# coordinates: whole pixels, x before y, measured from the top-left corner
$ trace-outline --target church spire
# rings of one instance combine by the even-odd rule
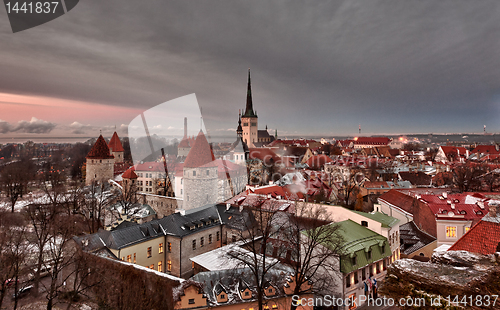
[[[257,116],[253,109],[252,95],[251,92],[251,85],[250,70],[249,68],[248,75],[248,83],[247,92],[246,107],[243,117],[257,117]]]

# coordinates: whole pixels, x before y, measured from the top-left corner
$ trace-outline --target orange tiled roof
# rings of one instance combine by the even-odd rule
[[[210,163],[215,160],[215,158],[210,146],[205,136],[201,130],[200,131],[195,142],[188,154],[184,163],[184,167],[189,168],[194,168],[202,166],[216,166]]]
[[[135,170],[134,167],[132,167],[126,171],[122,176],[122,178],[133,179],[137,179],[138,177],[136,173],[133,171]]]
[[[118,136],[116,132],[115,131],[108,145],[110,150],[113,152],[124,152],[124,149]]]
[[[478,253],[486,255],[495,253],[498,245],[500,244],[500,218],[496,217],[497,221],[491,220],[486,220],[486,218],[480,221],[474,226],[456,242],[448,249],[451,251],[464,250],[469,252]]]
[[[108,146],[102,135],[101,134],[91,149],[86,158],[95,159],[109,159],[114,158],[114,156],[110,154],[110,151]]]

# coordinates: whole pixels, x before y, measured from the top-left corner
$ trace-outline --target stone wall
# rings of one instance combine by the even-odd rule
[[[213,204],[217,202],[218,196],[218,182],[217,167],[211,167],[203,168],[188,168],[184,169],[183,190],[184,188],[183,201],[183,209],[188,210],[200,207],[209,204]]]
[[[86,185],[90,185],[94,179],[100,182],[110,180],[108,179],[113,179],[114,173],[114,159],[86,159]]]
[[[157,214],[157,218],[162,218],[171,214],[175,213],[175,210],[182,208],[182,199],[173,197],[162,196],[158,195],[142,193],[138,193],[139,197],[139,201],[152,207]]]

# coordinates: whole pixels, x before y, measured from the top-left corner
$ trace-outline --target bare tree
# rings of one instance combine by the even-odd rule
[[[289,227],[286,231],[285,239],[291,251],[293,252],[291,265],[294,271],[292,284],[290,290],[293,295],[300,295],[306,293],[310,293],[320,296],[329,291],[335,281],[332,276],[338,268],[337,259],[342,253],[341,246],[344,241],[339,232],[339,227],[333,223],[332,224],[326,209],[317,206],[313,208],[304,203],[295,203],[295,213],[290,215]],[[291,309],[295,310],[298,305],[292,302]]]
[[[260,200],[256,208],[246,208],[242,210],[241,215],[243,219],[240,223],[242,228],[239,232],[238,241],[242,244],[228,252],[228,257],[237,261],[241,267],[248,268],[253,276],[257,292],[257,299],[259,310],[263,310],[266,302],[264,296],[264,292],[268,280],[273,270],[281,262],[269,256],[273,240],[278,239],[279,232],[285,225],[288,218],[271,203],[265,204],[265,200]],[[280,256],[280,253],[274,253],[275,255]],[[282,247],[279,251],[285,251]]]
[[[12,213],[2,212],[0,215],[0,279],[1,283],[0,296],[0,308],[2,308],[2,303],[9,286],[14,286],[14,289],[17,293],[19,279],[25,266],[26,257],[28,253],[28,249],[26,239],[25,240],[26,227],[22,216],[17,213]]]
[[[12,162],[6,165],[1,172],[0,177],[0,185],[3,191],[9,199],[11,206],[11,212],[14,212],[14,208],[16,203],[27,191],[29,182],[34,178],[34,167],[31,161],[27,159],[23,159],[16,162]]]
[[[26,239],[27,229],[21,218],[10,216],[6,216],[2,221],[0,240],[1,244],[0,253],[0,266],[2,286],[0,301],[0,308],[8,286],[6,285],[12,284],[15,292],[19,292],[20,284],[20,278],[26,268],[26,260],[30,251],[28,243]],[[14,293],[14,309],[17,309],[18,297],[17,293]]]
[[[456,166],[453,170],[453,182],[455,186],[459,192],[476,191],[481,189],[481,183],[478,177],[485,173],[483,167],[475,165],[469,162]]]

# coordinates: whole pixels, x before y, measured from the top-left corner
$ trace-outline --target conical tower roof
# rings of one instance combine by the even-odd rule
[[[257,117],[257,114],[254,112],[253,107],[252,95],[251,90],[251,85],[250,70],[249,68],[248,75],[248,81],[247,92],[246,107],[243,115],[241,116],[244,117]]]
[[[111,152],[110,151],[108,146],[102,135],[100,135],[97,140],[88,154],[86,158],[95,159],[111,159],[115,157],[109,153]]]
[[[108,145],[110,150],[113,152],[124,152],[124,149],[118,136],[116,132],[115,131]]]
[[[135,170],[134,167],[129,168],[124,174],[123,172],[122,178],[133,179],[137,179],[138,177],[134,170]]]
[[[212,163],[215,159],[214,155],[208,142],[205,136],[201,130],[198,135],[194,144],[190,150],[184,162],[184,168],[196,168],[201,166],[205,166],[207,167],[211,166]]]

